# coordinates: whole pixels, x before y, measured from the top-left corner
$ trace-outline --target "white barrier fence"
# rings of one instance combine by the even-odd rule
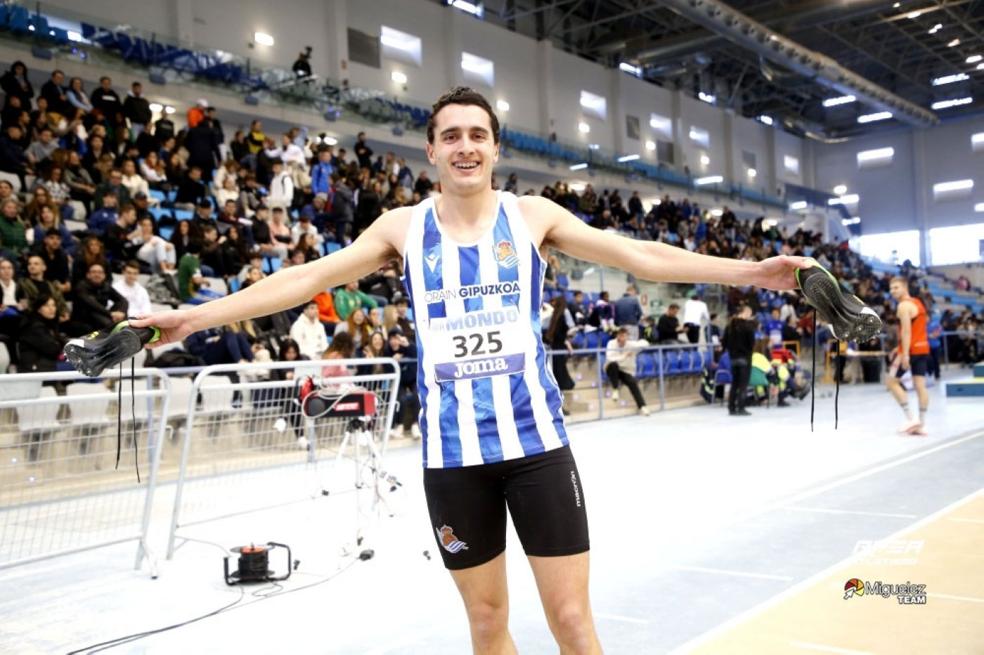
[[[173,557],[182,528],[314,498],[334,492],[367,486],[378,479],[395,408],[399,381],[399,365],[393,359],[313,361],[211,366],[202,370],[193,380],[174,378],[172,384],[174,409],[169,419],[175,429],[171,438],[181,441],[181,454],[167,549],[167,559]],[[325,395],[335,399],[371,394],[376,405],[369,421],[329,414],[315,419],[304,417],[297,401],[296,383],[309,375]],[[341,469],[342,458],[355,462],[355,479]]]
[[[132,387],[127,369],[122,380],[111,374],[95,380],[71,372],[0,375],[0,569],[118,543],[137,541],[135,568],[139,568],[145,556],[155,566],[146,543],[170,397],[170,378],[158,369],[136,369]],[[121,470],[115,471],[118,428],[122,434]],[[138,483],[134,464],[138,464],[142,475]]]

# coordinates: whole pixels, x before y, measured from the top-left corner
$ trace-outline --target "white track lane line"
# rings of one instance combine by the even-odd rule
[[[672,570],[678,570],[691,572],[704,573],[737,577],[773,580],[786,582],[790,582],[794,579],[789,576],[785,576],[723,569],[684,565],[672,566]]]
[[[841,655],[874,655],[868,651],[861,651],[836,647],[828,645],[806,642],[792,641],[790,645],[800,649],[829,653],[833,653]]]
[[[916,519],[919,515],[911,514],[888,513],[880,512],[862,511],[822,508],[795,506],[782,506],[781,509],[792,511],[821,513],[830,514],[854,515],[876,517]]]
[[[704,633],[688,641],[671,651],[673,653],[684,653],[709,641],[720,633],[745,622],[818,582],[832,575],[835,571],[859,560],[865,556],[864,552],[853,554],[773,596],[767,600],[727,620]],[[901,529],[882,540],[889,541],[896,539],[933,521],[984,494],[984,489],[980,489]]]

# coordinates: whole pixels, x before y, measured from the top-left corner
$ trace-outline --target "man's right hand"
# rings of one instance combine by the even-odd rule
[[[900,355],[900,364],[903,369],[910,369],[910,356],[907,352]]]
[[[172,310],[152,314],[130,320],[130,325],[134,327],[157,327],[161,333],[160,339],[148,347],[152,348],[170,343],[178,343],[195,331],[190,321],[189,310]]]

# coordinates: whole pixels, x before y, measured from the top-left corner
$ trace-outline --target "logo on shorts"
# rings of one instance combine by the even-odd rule
[[[508,240],[502,240],[496,244],[496,258],[500,266],[507,268],[511,268],[517,266],[519,260],[512,242]]]
[[[455,536],[451,527],[446,524],[436,529],[437,535],[442,547],[450,553],[455,554],[463,550],[468,550],[467,544],[459,539]]]

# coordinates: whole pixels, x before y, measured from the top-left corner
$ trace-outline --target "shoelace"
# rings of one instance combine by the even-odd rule
[[[817,313],[814,308],[812,321],[813,331],[812,366],[811,377],[811,413],[810,418],[811,432],[814,432],[815,392],[816,362],[817,340]],[[839,418],[839,395],[840,377],[837,367],[837,362],[835,359],[834,366],[835,388],[835,430],[838,430]],[[839,340],[835,339],[834,342],[839,357]]]
[[[135,406],[135,363],[132,357],[130,361],[131,367],[130,377],[131,395],[131,423],[135,466],[137,475],[138,485],[141,481],[139,466],[138,445],[138,438],[136,425]],[[123,362],[120,362],[120,369],[118,387],[118,403],[117,448],[115,470],[118,470],[121,457],[122,443],[122,398],[123,376]]]

